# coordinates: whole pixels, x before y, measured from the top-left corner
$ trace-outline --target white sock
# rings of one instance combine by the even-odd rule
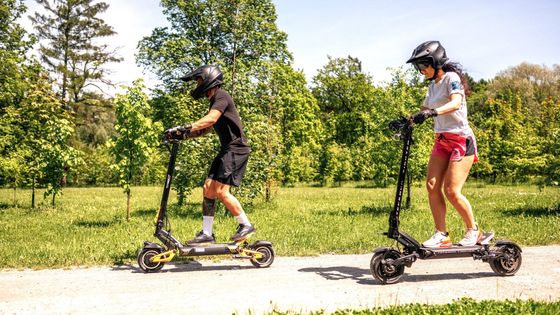
[[[213,228],[214,216],[203,216],[203,233],[209,236],[212,236]]]
[[[243,211],[241,214],[235,217],[239,224],[248,225],[246,226],[251,226],[251,224],[247,216]]]

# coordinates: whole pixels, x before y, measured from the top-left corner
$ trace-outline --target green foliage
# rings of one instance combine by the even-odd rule
[[[477,176],[495,180],[518,181],[536,181],[545,184],[557,185],[560,180],[558,165],[559,148],[557,140],[560,128],[560,94],[557,89],[560,85],[560,66],[552,68],[524,63],[502,72],[485,86],[485,90],[478,91],[474,96],[472,116],[478,139],[481,162],[474,166],[474,170]]]
[[[387,127],[389,122],[417,111],[425,93],[423,85],[418,85],[418,75],[411,72],[404,72],[400,69],[394,70],[392,81],[384,86],[374,87],[373,78],[361,71],[361,63],[357,58],[349,57],[330,59],[328,63],[314,78],[313,93],[321,109],[320,115],[327,133],[323,142],[319,181],[324,184],[349,180],[372,180],[375,186],[385,186],[397,175],[400,158],[401,144],[393,140],[392,134]],[[417,145],[412,152],[410,166],[413,177],[418,178],[423,175],[427,157],[426,148],[433,134],[427,131],[427,126],[422,126],[415,131],[415,144]]]
[[[477,301],[471,298],[462,298],[451,303],[440,305],[418,303],[405,305],[397,305],[384,308],[379,308],[359,310],[352,310],[346,309],[342,310],[338,310],[333,313],[322,311],[315,311],[307,313],[288,311],[274,311],[269,314],[280,315],[291,315],[300,314],[319,315],[323,314],[346,315],[384,315],[407,314],[429,314],[462,315],[472,315],[485,314],[489,315],[514,314],[556,314],[560,312],[560,302],[555,301],[547,302],[531,300],[511,300],[499,301],[489,300]]]
[[[154,148],[158,143],[160,132],[162,128],[159,123],[153,123],[149,117],[151,115],[151,111],[148,100],[148,96],[144,92],[145,87],[142,80],[138,79],[133,82],[133,86],[126,88],[126,94],[121,94],[117,95],[115,100],[116,116],[115,130],[118,135],[108,144],[115,159],[115,163],[111,167],[119,173],[119,184],[127,195],[129,201],[131,192],[131,186],[134,180],[139,174],[142,167],[152,159],[154,155]],[[130,208],[127,206],[127,221],[129,218],[129,214]]]
[[[62,189],[62,180],[67,173],[69,167],[76,165],[80,162],[79,154],[67,144],[68,139],[74,131],[71,121],[53,92],[51,84],[46,74],[39,65],[32,61],[28,63],[20,63],[18,69],[9,80],[16,82],[18,92],[10,97],[3,105],[0,122],[0,140],[2,154],[1,171],[4,182],[12,182],[14,186],[33,186],[37,183],[46,185],[45,197],[52,195],[52,202],[54,206],[56,196],[60,194]]]
[[[287,49],[287,35],[277,28],[275,7],[272,1],[246,0],[227,1],[223,0],[207,0],[185,1],[165,0],[160,2],[164,13],[172,27],[156,28],[150,36],[144,38],[139,44],[138,62],[153,71],[165,82],[167,87],[175,87],[176,78],[202,64],[219,64],[230,72],[225,75],[233,79],[229,82],[233,92],[237,87],[237,83],[243,84],[243,78],[237,79],[237,71],[260,71],[259,63],[268,60],[286,62],[292,58]]]

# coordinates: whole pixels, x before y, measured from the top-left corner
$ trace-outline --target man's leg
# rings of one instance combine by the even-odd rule
[[[216,192],[212,190],[213,188],[211,182],[213,180],[207,179],[203,186],[203,211],[202,209],[203,217],[202,230],[196,235],[194,239],[188,241],[187,244],[192,245],[211,242],[215,242],[215,238],[213,232],[213,225],[215,212],[216,200]]]
[[[235,241],[243,238],[249,234],[255,231],[255,229],[250,222],[241,205],[237,198],[230,193],[230,185],[224,184],[214,180],[210,180],[211,191],[215,191],[217,198],[221,201],[231,214],[235,217],[239,224],[239,226],[236,234],[230,238]]]
[[[203,231],[205,235],[212,236],[213,234],[213,226],[215,213],[216,201],[216,192],[211,190],[211,179],[207,179],[203,186]]]

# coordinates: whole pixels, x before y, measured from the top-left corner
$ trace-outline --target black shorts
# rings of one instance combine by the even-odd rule
[[[249,153],[236,153],[229,151],[224,152],[220,152],[212,162],[207,178],[215,180],[221,183],[236,187],[240,185],[246,169]]]

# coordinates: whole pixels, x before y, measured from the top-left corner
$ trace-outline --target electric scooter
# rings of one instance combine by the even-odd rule
[[[491,247],[490,242],[494,236],[493,232],[484,233],[482,238],[475,246],[461,246],[454,243],[451,247],[441,248],[426,248],[411,236],[399,230],[399,219],[404,186],[408,165],[408,161],[412,139],[412,133],[414,124],[411,119],[401,118],[390,122],[389,126],[391,130],[395,132],[395,137],[403,140],[403,147],[395,200],[393,209],[390,214],[388,232],[383,233],[402,246],[402,250],[398,248],[382,247],[375,249],[370,264],[370,269],[374,278],[385,284],[391,284],[399,281],[404,272],[405,267],[410,267],[417,259],[440,259],[464,257],[473,257],[473,259],[489,263],[492,270],[499,276],[512,276],[519,270],[522,261],[521,248],[513,242],[504,240],[498,241]]]
[[[275,255],[271,241],[258,240],[250,244],[246,241],[252,233],[240,240],[230,243],[214,243],[191,245],[183,244],[174,237],[171,233],[166,215],[167,213],[167,204],[177,155],[180,143],[182,139],[170,139],[166,137],[163,142],[168,146],[171,141],[170,157],[163,194],[160,207],[156,217],[155,230],[154,236],[162,242],[164,246],[149,241],[145,241],[142,249],[140,250],[137,258],[139,267],[145,272],[156,272],[162,269],[165,263],[169,262],[176,256],[199,256],[222,255],[230,255],[234,258],[239,259],[248,259],[256,268],[263,268],[268,267],[273,263]]]

